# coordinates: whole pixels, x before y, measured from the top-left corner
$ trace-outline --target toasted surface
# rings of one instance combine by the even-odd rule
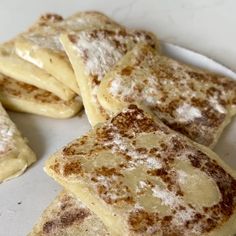
[[[236,234],[236,173],[222,162],[220,158],[208,148],[193,142],[185,136],[171,130],[156,118],[134,105],[130,106],[112,118],[109,122],[101,124],[84,136],[72,142],[55,154],[47,161],[45,169],[47,173],[66,188],[80,198],[104,223],[113,235],[214,235],[223,236]]]
[[[38,21],[29,31],[25,33],[20,37],[17,38],[15,44],[17,54],[24,59],[42,68],[66,85],[70,87],[75,92],[79,93],[79,89],[75,79],[74,73],[70,63],[59,40],[60,34],[64,32],[77,31],[82,30],[86,28],[97,27],[118,27],[118,24],[113,21],[109,18],[101,13],[95,12],[80,12],[66,19],[54,14],[47,14],[41,17]]]
[[[68,101],[63,100],[51,93],[47,91],[38,88],[32,85],[27,84],[13,79],[2,74],[0,74],[0,100],[5,107],[12,110],[36,114],[56,118],[68,118],[73,116],[77,113],[82,109],[82,103],[79,97]]]
[[[217,141],[225,126],[229,123],[231,118],[236,112],[236,81],[230,79],[225,77],[196,69],[178,62],[170,58],[160,55],[153,49],[145,45],[139,45],[126,55],[113,70],[106,75],[99,88],[98,95],[98,100],[105,110],[110,114],[114,114],[119,111],[130,103],[138,102],[146,106],[166,124],[173,129],[180,132],[195,141],[206,146],[213,146]]]
[[[103,223],[78,199],[74,197],[74,195],[63,190],[53,201],[47,208],[43,213],[34,227],[32,231],[28,236],[95,236],[93,235],[102,236],[109,235]]]
[[[4,109],[0,103],[0,183],[18,176],[22,174],[26,169],[29,166],[36,161],[35,155],[31,149],[28,146],[25,139],[21,135],[14,123],[12,122]]]
[[[133,48],[136,43],[141,42],[145,42],[152,46],[152,47],[159,48],[159,44],[155,36],[145,31],[129,31],[122,29],[115,30],[103,29],[95,29],[91,30],[86,30],[73,34],[61,35],[61,41],[68,55],[76,75],[77,81],[79,85],[84,106],[89,120],[92,125],[96,125],[97,123],[105,121],[109,116],[99,103],[97,99],[97,91],[101,81],[105,75],[129,50]]]
[[[26,61],[16,55],[14,49],[14,42],[10,42],[4,44],[0,46],[0,72],[6,75],[19,81],[27,83],[48,91],[51,92],[59,97],[64,100],[68,100],[72,99],[76,94],[70,89],[62,83],[46,72],[33,64]]]

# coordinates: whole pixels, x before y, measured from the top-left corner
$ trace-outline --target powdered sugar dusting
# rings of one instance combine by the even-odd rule
[[[135,48],[126,55],[120,62],[107,79],[105,84],[105,88],[101,94],[101,104],[114,112],[112,105],[105,100],[109,96],[113,100],[122,101],[121,105],[128,103],[138,102],[145,105],[163,121],[173,129],[183,133],[193,140],[206,146],[210,146],[215,138],[215,134],[224,121],[232,106],[233,90],[235,86],[235,81],[231,81],[227,78],[220,78],[209,73],[193,69],[174,60],[147,49],[146,45]],[[184,123],[188,123],[187,127]]]
[[[45,20],[44,24],[37,27],[33,30],[31,29],[29,33],[24,34],[24,37],[30,40],[35,43],[38,47],[52,49],[56,51],[63,51],[64,53],[64,49],[60,41],[60,37],[61,33],[72,32],[80,31],[85,29],[94,27],[95,28],[101,28],[106,26],[115,27],[120,27],[106,16],[102,14],[94,12],[95,13],[89,12],[80,13],[73,16],[67,19],[63,20],[56,21],[51,18]]]
[[[147,160],[147,166],[150,168],[156,169],[160,169],[162,166],[161,161],[160,161],[157,159],[152,157],[148,157]]]
[[[127,80],[118,75],[113,78],[113,79],[110,86],[109,91],[113,96],[117,96],[126,97],[132,98],[132,100],[140,100],[149,105],[154,105],[160,102],[156,96],[158,89],[158,85],[157,80],[155,77],[151,76],[147,79],[146,83],[145,88],[140,91],[138,87],[138,82],[137,82],[135,77],[130,78],[128,82],[129,84],[128,86],[127,84]]]
[[[185,103],[184,104],[176,109],[177,117],[180,122],[193,121],[194,119],[202,117],[201,111],[197,108]]]
[[[210,103],[216,111],[223,114],[227,112],[225,108],[220,104],[219,103],[217,99],[213,97],[209,97],[211,98],[209,99]]]
[[[132,95],[135,95],[135,87],[136,83],[132,79],[128,82],[130,83],[128,87],[125,83],[125,80],[120,76],[116,76],[111,82],[111,87],[110,85],[109,91],[113,96],[119,95],[124,97]]]
[[[185,183],[188,176],[187,173],[181,170],[178,170],[177,173],[178,180],[181,184]]]
[[[121,91],[122,83],[122,79],[119,75],[119,77],[115,77],[111,82],[111,87],[110,85],[109,91],[112,95],[116,95],[120,93]]]
[[[138,204],[140,203],[136,203],[134,207],[136,209],[145,209],[143,207]]]
[[[153,196],[159,198],[161,200],[161,204],[163,204],[169,206],[173,208],[173,207],[177,207],[180,203],[181,201],[174,193],[169,191],[170,190],[162,189],[158,186],[154,186],[156,187],[152,188]]]
[[[115,30],[102,29],[82,31],[77,34],[71,35],[69,36],[71,41],[74,45],[74,50],[78,52],[83,61],[85,68],[86,73],[91,76],[92,90],[92,95],[96,98],[97,91],[93,90],[98,87],[101,81],[104,77],[128,51],[135,46],[136,43],[140,42],[153,43],[153,38],[147,36],[147,33],[142,31],[127,31],[115,28],[117,29]],[[117,85],[114,85],[113,89],[116,89]]]
[[[135,168],[137,166],[141,164],[146,165],[147,165],[148,168],[154,169],[158,169],[162,168],[162,162],[153,156],[152,155],[140,153],[133,145],[128,143],[118,132],[115,132],[115,129],[116,130],[114,126],[110,125],[114,129],[113,138],[112,140],[106,143],[105,142],[105,146],[113,145],[112,148],[112,152],[115,153],[118,151],[121,151],[126,152],[127,155],[131,157],[131,159],[129,162],[129,169]]]
[[[99,37],[100,38],[95,38],[91,39],[89,34],[86,33],[88,32],[81,32],[76,47],[83,56],[85,59],[85,69],[88,74],[94,75],[98,76],[98,79],[101,80],[107,71],[111,70],[110,69],[123,55],[120,50],[118,50],[114,43],[107,39]]]
[[[149,105],[154,105],[159,103],[159,100],[156,95],[158,92],[158,83],[157,78],[156,78],[153,76],[149,76],[147,80],[147,89],[144,89],[142,92],[142,96],[144,99],[145,103],[147,103]]]
[[[71,163],[78,160],[78,167],[71,169],[71,176],[76,175],[72,180],[86,180],[97,196],[105,201],[110,210],[116,213],[120,219],[127,219],[125,223],[129,228],[131,234],[146,234],[150,232],[157,233],[156,227],[159,227],[159,232],[165,235],[177,233],[185,236],[193,234],[200,235],[212,231],[228,219],[229,215],[225,213],[223,204],[229,204],[230,209],[234,209],[233,200],[235,179],[226,172],[220,171],[221,167],[195,145],[183,137],[163,126],[161,122],[155,121],[134,105],[130,105],[120,113],[113,117],[110,121],[99,126],[80,141],[76,141],[66,148],[57,163],[61,160]],[[222,200],[209,207],[194,194],[198,187],[194,185],[190,196],[180,182],[189,183],[188,178],[196,174],[189,165],[207,174],[217,184],[222,184],[223,191],[228,195],[221,194]],[[210,174],[210,170],[214,170],[214,174]],[[206,196],[211,196],[208,190]],[[82,143],[83,153],[80,149]],[[70,155],[68,159],[66,153]],[[87,149],[84,154],[84,148]]]
[[[175,225],[184,225],[184,223],[191,220],[196,212],[192,209],[188,207],[184,210],[181,210],[176,212],[172,221]],[[201,229],[200,229],[194,233],[198,234],[197,235],[201,232]]]
[[[141,188],[144,188],[148,185],[143,181],[139,181],[139,184]]]
[[[195,215],[196,211],[188,206],[184,200],[178,196],[177,196],[175,192],[172,192],[166,189],[163,189],[158,186],[154,186],[156,187],[152,188],[153,196],[158,198],[161,200],[161,204],[164,205],[169,206],[171,210],[177,209],[176,210],[174,214],[173,212],[173,216],[172,223],[176,225],[185,225],[185,221],[186,222],[192,219],[193,219],[194,215]],[[182,206],[183,208],[181,211],[178,206]],[[198,234],[200,232],[199,230]]]
[[[1,106],[0,108],[0,144],[0,155],[5,153],[9,148],[10,145],[11,147],[13,140],[13,136],[16,130],[15,129],[15,128],[10,120],[7,116],[4,110],[1,111]]]

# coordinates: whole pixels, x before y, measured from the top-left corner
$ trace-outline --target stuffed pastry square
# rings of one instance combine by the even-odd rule
[[[213,147],[217,141],[226,125],[230,122],[232,116],[236,114],[236,81],[222,76],[190,67],[165,56],[159,54],[147,45],[141,44],[125,55],[114,69],[106,75],[101,84],[98,91],[98,100],[103,107],[110,115],[114,114],[131,103],[139,103],[147,107],[166,124],[173,129],[187,136],[191,139],[203,145]]]
[[[236,231],[236,173],[228,166],[211,150],[170,129],[150,113],[139,108],[135,105],[130,105],[107,122],[98,125],[86,135],[72,142],[52,156],[47,162],[45,168],[46,172],[67,189],[72,192],[102,220],[112,235],[205,235],[233,235]]]

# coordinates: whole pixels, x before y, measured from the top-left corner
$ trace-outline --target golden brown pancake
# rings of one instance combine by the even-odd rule
[[[184,236],[203,235],[226,236],[236,234],[236,173],[228,166],[213,152],[209,149],[168,128],[156,117],[134,105],[130,105],[107,122],[99,125],[88,133],[80,138],[73,141],[55,154],[47,161],[45,171],[68,190],[72,192],[92,211],[102,220],[112,235],[169,235]]]

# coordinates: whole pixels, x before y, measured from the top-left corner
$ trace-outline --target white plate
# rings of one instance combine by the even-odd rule
[[[23,135],[29,139],[29,144],[38,156],[38,160],[25,174],[20,177],[0,185],[0,236],[20,236],[25,235],[29,232],[39,216],[60,189],[58,185],[43,172],[43,165],[48,156],[70,141],[82,135],[89,130],[90,126],[83,110],[79,116],[66,120],[57,120],[31,115],[15,113],[11,112],[10,115],[13,120],[21,131]],[[186,49],[171,44],[163,43],[163,50],[166,54],[193,65],[223,74],[236,79],[236,74],[225,67],[204,56]],[[235,139],[236,135],[236,118],[232,123],[227,127],[215,149],[218,154],[229,164],[236,169],[236,159],[234,158],[236,151]]]

